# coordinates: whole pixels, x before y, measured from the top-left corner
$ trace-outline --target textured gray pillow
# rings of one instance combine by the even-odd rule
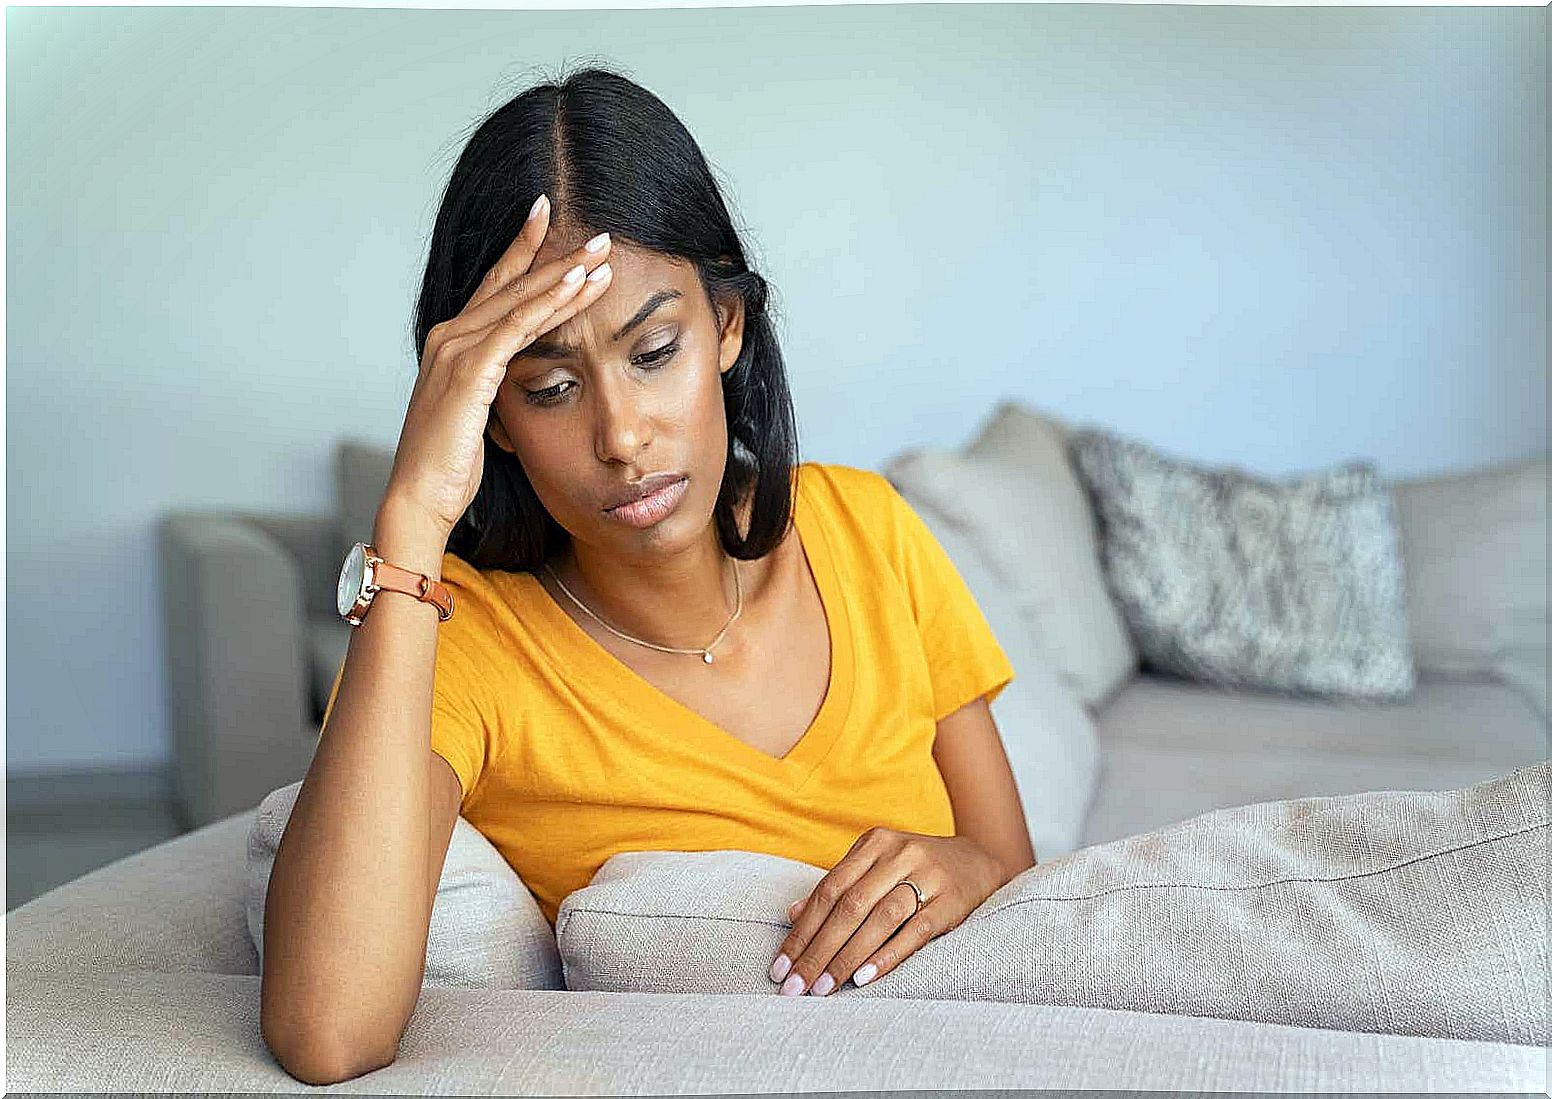
[[[1159,830],[1084,849],[1027,870],[996,891],[958,926],[934,938],[895,968],[859,988],[847,981],[830,995],[995,1001],[1113,1008],[1351,1030],[1533,1044],[1549,1042],[1547,946],[1548,764],[1544,761],[1460,790],[1377,792],[1265,802],[1215,811]],[[784,908],[817,885],[822,869],[760,852],[624,852],[609,858],[587,886],[562,900],[556,925],[567,985],[575,990],[778,995],[767,969],[790,928]]]
[[[429,930],[423,986],[498,989],[563,989],[564,983],[552,928],[529,889],[486,837],[460,815],[455,824],[434,902]],[[262,963],[264,910],[270,872],[302,783],[297,782],[271,792],[260,803],[248,841],[245,905],[249,934]]]
[[[1109,591],[1122,610],[1144,662],[1152,668],[1211,685],[1353,700],[1398,701],[1411,695],[1417,681],[1407,622],[1400,538],[1391,493],[1369,461],[1351,461],[1317,474],[1280,482],[1254,476],[1238,468],[1207,468],[1180,462],[1142,444],[1096,429],[1081,429],[1070,434],[1074,460],[1092,496],[1101,529],[1101,554]]]

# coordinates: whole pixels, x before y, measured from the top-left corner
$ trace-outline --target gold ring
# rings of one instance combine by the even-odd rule
[[[915,883],[908,879],[902,879],[898,884],[906,884],[912,889],[917,901],[916,907],[913,911],[912,916],[914,916],[926,902],[926,897]]]

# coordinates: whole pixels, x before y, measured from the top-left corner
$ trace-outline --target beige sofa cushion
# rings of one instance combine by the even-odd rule
[[[969,539],[907,493],[902,493],[946,552],[976,600],[1013,667],[1014,678],[990,705],[1014,777],[1037,858],[1044,861],[1078,847],[1099,772],[1099,741],[1092,716],[1064,684],[1034,644],[1012,596],[991,571]]]
[[[885,476],[913,499],[974,545],[1000,583],[1010,592],[1036,649],[1069,689],[1090,710],[1100,707],[1138,668],[1138,656],[1121,615],[1108,593],[1101,567],[1094,514],[1068,455],[1063,427],[1058,422],[1006,402],[998,407],[981,439],[963,454],[924,448],[902,451],[884,469]]]
[[[555,989],[564,988],[553,931],[528,887],[482,834],[460,815],[456,820],[435,899],[428,934],[423,986],[495,989]],[[302,785],[300,781],[270,792],[260,803],[247,841],[245,907],[249,935],[262,963],[264,910],[270,873],[276,853]]]
[[[1144,672],[1129,682],[1096,719],[1104,774],[1085,822],[1082,845],[1101,843],[1164,826],[1217,809],[1254,802],[1389,789],[1451,789],[1465,787],[1548,757],[1547,728],[1525,699],[1509,686],[1490,677],[1463,679],[1426,673],[1407,702],[1388,704],[1341,704],[1256,691],[1219,690]]]
[[[1089,848],[1025,871],[998,890],[959,924],[860,989],[846,980],[831,996],[991,1000],[1115,1008],[1353,1030],[1537,1044],[1548,1042],[1547,890],[1548,766],[1544,760],[1489,781],[1455,791],[1384,791],[1259,803],[1215,811],[1156,831]],[[767,969],[790,928],[785,908],[819,883],[823,869],[761,852],[661,852],[618,853],[560,906],[556,930],[569,989],[779,995]]]
[[[1406,594],[1412,643],[1419,668],[1448,674],[1493,674],[1523,691],[1547,720],[1547,683],[1548,457],[1539,458],[1460,474],[1399,480],[1393,485],[1406,567]]]

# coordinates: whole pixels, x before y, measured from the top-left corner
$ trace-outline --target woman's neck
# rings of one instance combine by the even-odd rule
[[[572,595],[606,623],[633,638],[673,648],[695,648],[707,644],[728,623],[739,601],[733,567],[738,564],[724,552],[718,540],[714,539],[671,560],[642,562],[592,558],[585,550],[579,556],[573,543],[548,563]],[[744,582],[747,595],[747,579],[742,574],[737,581]],[[562,591],[560,599],[570,603]]]
[[[715,523],[709,523],[699,546],[671,560],[631,561],[597,557],[584,548],[580,555],[574,540],[548,562],[572,594],[613,628],[638,639],[673,648],[696,648],[709,644],[726,625],[739,604],[739,585],[742,589],[741,621],[754,618],[751,609],[760,597],[780,555],[773,552],[758,560],[735,560],[724,551]],[[752,497],[748,496],[734,505],[734,520],[740,537],[747,537],[752,511]],[[736,623],[715,651],[719,656],[738,645]],[[574,607],[564,592],[555,591],[556,601]]]

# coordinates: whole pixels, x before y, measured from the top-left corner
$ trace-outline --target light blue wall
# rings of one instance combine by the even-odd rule
[[[699,139],[751,234],[752,253],[775,284],[806,457],[876,468],[903,445],[959,445],[1000,396],[1125,431],[1183,455],[1281,474],[1366,455],[1394,477],[1513,459],[1546,448],[1546,9],[1019,5],[858,6],[553,12],[264,8],[8,8],[8,769],[156,764],[170,756],[152,524],[173,505],[320,512],[331,507],[328,456],[339,434],[395,442],[414,371],[409,318],[438,191],[473,122],[535,78],[584,60],[616,66],[663,97]]]

